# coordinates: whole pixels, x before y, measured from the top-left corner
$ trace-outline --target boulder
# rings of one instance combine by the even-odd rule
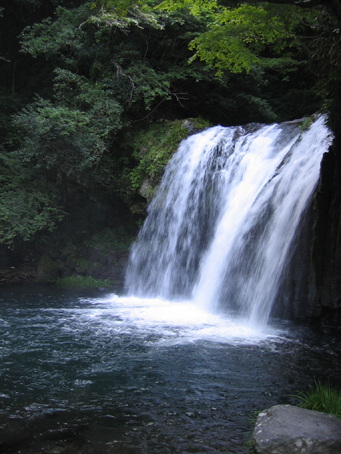
[[[341,420],[335,416],[289,405],[276,405],[260,413],[257,419],[253,435],[253,447],[256,454],[341,454]]]

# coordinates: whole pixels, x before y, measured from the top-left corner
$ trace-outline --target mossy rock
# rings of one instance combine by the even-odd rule
[[[37,270],[37,282],[42,283],[50,283],[55,281],[56,277],[56,267],[54,261],[46,254],[44,254],[40,259],[38,263]]]
[[[130,172],[131,192],[139,192],[149,203],[154,196],[161,181],[165,167],[173,155],[177,150],[180,142],[190,135],[200,132],[211,125],[205,120],[192,118],[185,120],[165,121],[154,124],[143,130],[134,136],[134,143],[131,144],[134,150],[133,154],[139,164]],[[138,209],[135,203],[132,207],[132,211],[136,213],[144,211]]]
[[[158,191],[159,185],[153,186],[149,180],[147,178],[142,184],[142,185],[140,188],[139,193],[146,199],[148,204],[150,203]]]

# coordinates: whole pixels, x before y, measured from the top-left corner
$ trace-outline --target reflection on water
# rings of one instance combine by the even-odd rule
[[[278,322],[266,332],[261,332],[230,317],[209,314],[187,302],[172,302],[121,297],[100,292],[63,291],[36,287],[16,289],[2,289],[0,299],[0,352],[1,356],[0,385],[0,452],[5,453],[166,453],[170,452],[225,453],[243,453],[248,451],[243,445],[248,440],[253,412],[278,403],[296,402],[292,394],[307,387],[316,378],[337,383],[340,370],[340,350],[330,339],[318,337],[308,330]]]

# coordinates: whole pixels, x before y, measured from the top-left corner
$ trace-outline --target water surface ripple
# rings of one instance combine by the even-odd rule
[[[305,390],[317,378],[338,384],[341,360],[339,346],[331,339],[319,336],[306,329],[275,321],[267,332],[260,332],[232,318],[205,313],[187,302],[172,302],[120,297],[102,292],[66,291],[40,287],[2,290],[0,300],[0,453],[116,453],[247,453],[245,442],[250,438],[251,422],[254,413],[274,404],[296,402],[292,394],[299,390]]]

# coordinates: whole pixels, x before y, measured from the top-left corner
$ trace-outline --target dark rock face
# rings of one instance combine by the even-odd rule
[[[261,412],[258,416],[253,436],[253,446],[256,454],[341,454],[341,420],[334,416],[289,405],[278,405]]]
[[[287,318],[301,321],[308,320],[320,327],[324,332],[335,334],[341,330],[341,137],[337,136],[334,140],[329,152],[324,155],[321,166],[319,183],[310,207],[308,207],[297,234],[290,263],[285,272],[278,292],[277,303],[273,308],[272,315],[281,318]]]
[[[308,300],[308,315],[313,318],[322,319],[324,326],[337,327],[341,325],[341,136],[336,136],[329,152],[324,155],[321,166],[320,181],[314,200],[314,215],[313,234],[311,250],[311,263],[310,290]]]
[[[300,223],[298,231],[294,240],[290,262],[285,270],[278,290],[277,301],[273,308],[271,315],[277,318],[281,318],[299,321],[307,320],[309,315],[308,311],[307,302],[309,291],[309,285],[308,278],[310,271],[310,252],[312,237],[313,211],[313,202],[307,208]]]

